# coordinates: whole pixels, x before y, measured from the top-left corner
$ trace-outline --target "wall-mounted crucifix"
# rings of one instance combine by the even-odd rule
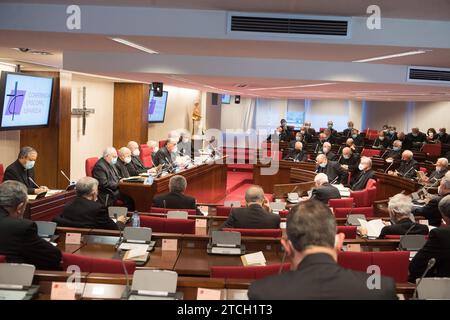
[[[90,114],[91,114],[95,113],[95,109],[86,107],[86,87],[82,87],[82,108],[76,108],[72,109],[72,115],[81,116],[82,118],[82,134],[85,135],[86,127],[86,117]]]

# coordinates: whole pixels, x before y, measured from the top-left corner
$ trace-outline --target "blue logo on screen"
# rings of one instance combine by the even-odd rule
[[[16,81],[15,83],[14,90],[11,90],[11,93],[6,95],[9,98],[5,112],[5,115],[11,115],[13,121],[15,115],[19,115],[21,111],[23,104],[26,91],[24,90],[17,90],[18,82]]]

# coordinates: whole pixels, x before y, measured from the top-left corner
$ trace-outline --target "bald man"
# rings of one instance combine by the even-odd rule
[[[359,162],[360,158],[358,153],[354,153],[350,147],[345,147],[342,152],[342,156],[340,157],[338,162],[341,166],[342,169],[345,170],[346,174],[344,178],[341,182],[342,184],[347,185],[348,185],[348,175],[350,172],[352,176],[355,174],[358,167]]]
[[[302,162],[307,160],[308,156],[307,152],[303,150],[303,146],[302,142],[297,141],[295,144],[295,148],[283,159],[286,160],[290,160],[296,162]]]
[[[276,229],[280,228],[280,216],[269,212],[267,209],[268,202],[265,198],[263,189],[258,186],[251,186],[246,191],[245,195],[246,207],[244,208],[234,208],[232,209],[228,218],[223,225],[222,228],[234,228],[257,229]]]
[[[342,169],[338,162],[333,161],[329,161],[325,155],[324,154],[320,154],[316,157],[316,161],[317,167],[315,172],[318,173],[325,173],[329,179],[330,183],[339,183],[343,180],[346,175],[346,171]]]
[[[140,158],[140,152],[138,143],[134,141],[129,141],[126,147],[130,150],[131,154],[131,160],[126,166],[130,176],[136,176],[142,173],[146,173],[149,168],[146,168],[142,162]]]
[[[417,161],[413,159],[413,153],[409,150],[405,150],[402,154],[400,165],[397,170],[393,171],[395,172],[389,171],[388,173],[392,175],[399,176],[407,178],[412,179],[416,177],[416,171],[419,169]]]
[[[350,181],[350,186],[351,190],[356,191],[365,189],[367,184],[368,180],[374,178],[374,172],[372,169],[372,160],[368,157],[362,157],[360,161],[360,163],[358,167],[358,173],[352,176],[351,183]]]

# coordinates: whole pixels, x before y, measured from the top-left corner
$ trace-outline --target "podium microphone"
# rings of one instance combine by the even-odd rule
[[[427,266],[424,272],[421,277],[417,283],[416,287],[413,294],[413,299],[417,299],[417,291],[420,284],[423,279],[427,274],[431,268],[435,265],[436,261],[436,259],[435,258],[431,258],[428,262]]]
[[[65,178],[69,183],[70,185],[72,182],[64,172],[63,170],[60,170],[60,172]]]
[[[35,187],[39,189],[41,187],[30,177],[27,178],[33,183]]]

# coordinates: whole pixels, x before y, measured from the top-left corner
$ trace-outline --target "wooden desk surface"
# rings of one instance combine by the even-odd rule
[[[63,191],[41,199],[34,200],[30,200],[27,205],[26,209],[24,213],[24,218],[29,219],[36,221],[50,221],[56,216],[62,213],[63,209],[66,204],[74,199],[76,195],[75,191]]]

